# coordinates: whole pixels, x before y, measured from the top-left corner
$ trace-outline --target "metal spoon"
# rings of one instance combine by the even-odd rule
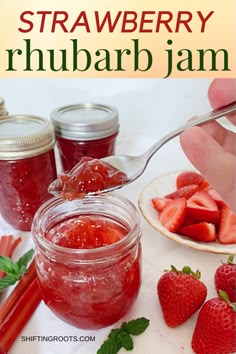
[[[100,159],[100,160],[108,163],[120,171],[126,174],[127,178],[126,182],[120,185],[114,186],[101,191],[87,193],[89,196],[98,194],[105,193],[118,189],[136,180],[145,170],[150,160],[155,153],[165,144],[174,138],[179,135],[189,127],[198,126],[217,119],[235,111],[236,111],[236,101],[235,101],[227,105],[214,110],[203,116],[195,119],[188,122],[184,125],[170,132],[160,139],[143,154],[138,156],[120,155],[115,155],[107,157]],[[56,195],[60,194],[56,190],[50,191],[50,187],[49,189],[50,193]],[[71,171],[75,170],[73,168]]]
[[[143,154],[138,156],[120,155],[115,155],[103,158],[100,160],[106,162],[118,169],[126,174],[128,181],[124,184],[101,191],[98,193],[103,193],[111,191],[122,187],[136,180],[145,170],[149,162],[152,157],[161,147],[174,138],[179,135],[189,127],[198,126],[217,119],[224,116],[228,114],[236,111],[236,101],[235,101],[227,105],[214,110],[203,116],[197,118],[188,122],[184,125],[170,132],[160,139],[153,145]]]

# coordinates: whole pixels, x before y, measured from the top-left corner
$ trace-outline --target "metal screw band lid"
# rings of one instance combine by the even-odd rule
[[[10,115],[0,119],[0,160],[12,160],[30,157],[44,153],[54,147],[55,141],[53,126],[49,120],[41,117],[30,115]]]
[[[57,108],[51,112],[51,119],[54,126],[56,136],[57,135],[72,140],[94,140],[106,137],[116,133],[119,130],[118,113],[117,109],[111,106],[93,103],[81,103]]]

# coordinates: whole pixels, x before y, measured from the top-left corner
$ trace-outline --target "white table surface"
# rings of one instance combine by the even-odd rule
[[[144,316],[150,320],[150,325],[143,335],[134,338],[134,354],[163,354],[191,354],[191,338],[196,319],[196,314],[185,323],[177,328],[171,329],[166,326],[163,320],[156,293],[156,286],[158,278],[162,275],[163,270],[174,264],[178,267],[188,264],[195,269],[199,268],[202,272],[202,279],[208,287],[207,299],[216,295],[213,280],[215,270],[225,256],[203,252],[185,247],[162,236],[148,225],[142,216],[141,221],[143,229],[142,243],[143,253],[143,276],[141,289],[136,303],[126,317],[112,327],[119,326],[122,321]],[[120,99],[115,89],[120,90],[122,85],[128,91],[126,95],[122,93],[122,112],[127,114],[121,118],[121,133],[118,139],[117,152],[126,152],[130,154],[138,154],[144,151],[159,137],[183,123],[189,117],[197,113],[205,113],[209,108],[206,92],[209,81],[205,80],[175,80],[152,82],[128,81],[124,81],[114,86],[110,86],[110,102],[117,106]],[[97,331],[83,331],[68,325],[59,319],[42,302],[19,336],[8,354],[16,354],[30,353],[39,354],[94,354],[106,338],[111,328],[107,328]],[[32,82],[5,80],[2,90],[4,96],[4,86],[9,110],[11,105],[13,113],[22,113],[22,97],[17,96],[17,89],[23,84],[26,90],[25,99],[31,95],[30,107],[25,110],[35,114],[36,109],[34,104],[38,103],[39,114],[44,115],[51,107],[64,104],[62,93],[65,93],[65,101],[69,101],[67,94],[69,83],[60,80],[51,87],[51,100],[47,98],[47,104],[43,105],[46,94],[43,89],[43,83],[36,80]],[[182,151],[177,138],[160,150],[152,159],[145,173],[135,182],[118,191],[128,198],[137,206],[138,196],[141,191],[148,182],[158,176],[167,172],[185,169],[191,166]],[[63,342],[26,341],[22,341],[22,336],[64,336],[95,336],[95,341]],[[16,258],[32,246],[31,234],[18,231],[13,229],[0,218],[0,226],[1,234],[7,234],[22,235],[24,240],[15,253]],[[103,82],[103,93],[97,87],[98,101],[106,102],[108,90],[104,89],[108,82]],[[159,101],[152,100],[148,103],[150,94],[154,97],[153,91],[156,87]],[[137,118],[141,107],[147,118],[141,121]],[[172,104],[166,104],[172,100],[166,97],[174,94],[174,87],[177,88]],[[58,91],[53,93],[53,88],[63,87],[58,98]],[[35,85],[35,97],[30,90],[28,85]],[[158,130],[154,131],[156,117],[159,117]],[[188,90],[194,85],[196,92],[188,95]],[[197,106],[193,94],[199,99],[199,110]],[[76,102],[74,90],[70,102]],[[87,82],[86,91],[91,86]],[[94,100],[96,92],[90,97]],[[140,98],[145,102],[145,106],[141,103]],[[72,87],[76,82],[71,81]],[[132,107],[128,104],[132,100]],[[85,92],[82,101],[85,101]],[[121,354],[127,351],[120,350]],[[155,116],[152,112],[156,109]],[[163,102],[166,96],[165,105]]]

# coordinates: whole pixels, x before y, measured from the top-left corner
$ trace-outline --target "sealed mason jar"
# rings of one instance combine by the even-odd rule
[[[141,246],[140,241],[141,233],[139,215],[134,205],[125,198],[112,193],[95,197],[87,197],[81,200],[75,200],[70,202],[57,198],[53,198],[40,207],[35,216],[32,226],[32,232],[35,245],[35,252],[36,266],[39,283],[45,304],[60,318],[71,325],[83,329],[97,329],[111,325],[122,318],[130,309],[134,303],[139,292],[141,281]]]
[[[119,129],[118,112],[115,107],[100,104],[90,103],[81,103],[57,108],[51,112],[51,119],[55,130],[57,145],[62,166],[64,172],[67,172],[79,162],[81,158],[85,156],[95,158],[101,158],[115,154],[115,144]]]
[[[0,174],[1,178],[0,189],[0,212],[5,221],[16,229],[26,231],[30,231],[33,217],[39,206],[51,197],[47,190],[49,185],[56,177],[56,169],[54,152],[55,138],[52,124],[49,120],[40,117],[28,115],[11,115],[0,119]]]

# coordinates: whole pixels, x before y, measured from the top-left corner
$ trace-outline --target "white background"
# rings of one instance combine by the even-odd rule
[[[183,123],[191,116],[206,113],[210,108],[207,98],[207,91],[210,81],[209,79],[94,79],[2,79],[0,82],[0,95],[5,98],[7,108],[10,114],[34,114],[49,117],[51,111],[58,106],[82,102],[95,102],[114,105],[119,111],[120,115],[121,133],[129,131],[134,134],[152,135],[155,138]]]

